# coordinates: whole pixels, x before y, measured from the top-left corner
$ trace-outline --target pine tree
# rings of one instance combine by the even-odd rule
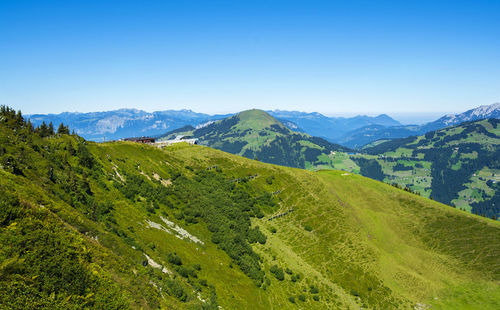
[[[48,135],[50,135],[51,136],[55,134],[54,129],[53,123],[51,121],[49,124],[48,131]]]
[[[32,124],[30,119],[28,119],[27,124],[28,125],[26,125],[29,132],[32,133],[34,132],[34,129],[33,124]]]
[[[49,131],[47,124],[43,121],[41,125],[40,125],[38,129],[40,137],[43,137],[41,138],[48,136],[48,129]]]
[[[60,134],[69,134],[69,130],[68,126],[64,126],[64,125],[65,124],[61,123],[58,128],[57,133]]]

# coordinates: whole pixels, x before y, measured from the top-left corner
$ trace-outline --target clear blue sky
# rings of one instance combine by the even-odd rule
[[[500,101],[500,1],[411,1],[407,0],[395,1],[271,1],[125,1],[42,1],[0,0],[0,102],[29,113],[73,111],[100,111],[127,107],[143,109],[147,111],[186,108],[207,113],[232,112],[252,108],[316,111],[329,114],[386,113],[392,114],[414,112],[434,113],[463,111],[476,106]]]

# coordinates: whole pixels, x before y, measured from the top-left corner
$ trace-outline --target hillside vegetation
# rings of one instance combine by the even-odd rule
[[[473,213],[492,218],[500,218],[500,120],[490,119],[461,124],[461,125],[427,133],[423,135],[383,142],[363,149],[368,155],[359,154],[343,157],[337,155],[337,164],[333,167],[359,172],[363,175],[389,183],[393,183],[439,201]]]
[[[153,146],[122,142],[99,144],[86,142],[61,125],[57,133],[49,126],[33,127],[12,110],[3,108],[0,117],[0,306],[7,309],[45,308],[152,309],[160,308],[189,309],[403,309],[498,309],[500,305],[500,223],[473,215],[364,177],[339,171],[309,171],[266,164],[202,146],[179,144],[162,149]]]
[[[171,139],[179,135],[189,136],[198,139],[198,143],[252,159],[257,159],[264,162],[292,167],[305,168],[313,167],[324,164],[322,159],[332,152],[337,151],[347,151],[348,149],[339,145],[333,144],[321,138],[313,137],[303,133],[295,132],[289,129],[282,123],[264,111],[255,109],[242,112],[222,120],[209,124],[202,128],[187,130],[183,132],[177,130],[167,133],[161,139]]]

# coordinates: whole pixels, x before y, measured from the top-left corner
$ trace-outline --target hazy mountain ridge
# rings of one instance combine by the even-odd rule
[[[217,119],[224,118],[226,115],[210,115],[201,113],[197,113],[190,110],[174,110],[158,111],[150,113],[145,111],[134,109],[122,109],[113,111],[82,113],[74,112],[73,113],[67,112],[59,114],[38,114],[28,115],[34,125],[40,125],[44,120],[47,124],[52,121],[56,126],[61,122],[70,126],[75,132],[89,140],[103,141],[104,137],[109,140],[114,140],[134,136],[154,136],[159,135],[171,129],[174,129],[188,125],[194,125]]]
[[[310,113],[294,111],[289,111],[275,110],[273,111],[266,111],[271,115],[279,119],[291,121],[305,132],[313,136],[321,137],[335,143],[341,143],[343,136],[349,132],[370,125],[393,126],[401,125],[399,122],[384,114],[373,117],[362,115],[349,118],[345,117],[328,117],[319,113],[315,112]],[[295,128],[289,127],[291,130],[298,130]]]
[[[194,112],[190,110],[171,110],[151,112],[134,109],[121,109],[112,111],[83,113],[73,112],[66,112],[58,114],[39,114],[27,115],[35,125],[40,125],[44,120],[47,124],[52,121],[56,126],[62,122],[68,125],[86,139],[102,141],[105,135],[107,139],[119,139],[132,136],[156,136],[175,129],[188,125],[195,127],[202,124],[227,117],[235,114],[219,115],[212,115]],[[337,117],[328,117],[316,112],[312,113],[276,110],[267,112],[277,118],[289,128],[295,131],[305,132],[311,135],[322,137],[332,142],[339,137],[342,133],[368,125],[375,124],[387,126],[400,124],[385,114],[376,117],[364,116],[356,116],[351,118]]]
[[[409,125],[384,127],[378,126],[366,126],[353,131],[345,135],[338,143],[354,148],[359,148],[374,141],[382,139],[391,139],[404,138],[413,135],[421,135],[431,131],[436,130],[466,122],[484,119],[493,118],[497,119],[500,118],[500,103],[493,103],[495,104],[481,106],[456,115],[450,114],[442,117],[435,121],[420,125]]]
[[[403,125],[384,113],[375,117],[360,115],[353,117],[329,117],[317,112],[308,113],[304,112],[276,110],[267,112],[293,131],[302,132],[325,139],[333,143],[340,144],[350,148],[360,148],[365,145],[380,139],[392,139],[424,134],[429,131],[443,128],[463,122],[487,118],[500,118],[500,103],[483,106],[455,115],[446,115],[435,121],[420,125]],[[106,137],[109,141],[133,136],[158,136],[175,129],[188,125],[197,127],[235,114],[219,115],[210,115],[189,110],[173,110],[159,111],[151,113],[135,109],[122,109],[114,111],[82,113],[40,114],[29,115],[34,125],[40,125],[44,120],[47,124],[52,121],[56,126],[62,122],[68,125],[84,138],[101,142]]]

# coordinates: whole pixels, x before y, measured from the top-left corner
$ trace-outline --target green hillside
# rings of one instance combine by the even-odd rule
[[[0,116],[0,304],[2,309],[78,309],[82,308],[117,309],[390,309],[498,309],[500,305],[500,223],[464,212],[370,179],[341,171],[311,171],[266,164],[203,146],[180,144],[160,149],[153,146],[123,142],[99,144],[86,142],[63,127],[56,133],[48,126],[35,129],[12,111],[2,108]]]
[[[488,217],[500,218],[500,121],[496,119],[491,119],[467,123],[417,136],[384,142],[364,149],[368,155],[359,154],[343,157],[337,155],[338,161],[334,167],[356,172],[389,183],[393,183],[445,203],[454,205],[458,208]],[[350,166],[345,164],[348,159]]]
[[[197,138],[199,144],[208,146],[235,154],[269,163],[301,168],[328,167],[329,163],[328,157],[332,152],[349,150],[341,146],[330,143],[323,139],[292,131],[266,112],[254,109],[248,110],[198,129],[190,129],[184,132],[177,130],[166,134],[161,139],[165,140],[172,139],[179,135]]]

